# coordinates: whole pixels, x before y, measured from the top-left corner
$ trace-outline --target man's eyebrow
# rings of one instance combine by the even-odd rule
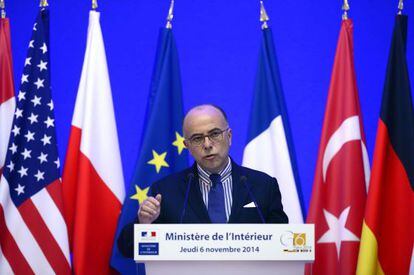
[[[191,139],[195,137],[202,136],[204,135],[201,133],[195,133],[193,134],[188,138]]]
[[[199,133],[195,133],[193,134],[189,137],[190,139],[196,136],[202,136],[205,134]],[[214,128],[208,131],[207,133],[210,133],[214,131],[221,130],[221,129],[217,127],[215,128]]]
[[[188,138],[190,139],[197,136],[202,136],[202,134],[196,133],[192,135]]]
[[[217,130],[221,131],[221,129],[217,127],[215,128],[214,128],[208,131],[208,133],[210,133],[214,131],[218,131]]]

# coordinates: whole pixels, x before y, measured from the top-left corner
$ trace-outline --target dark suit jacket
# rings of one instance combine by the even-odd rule
[[[237,165],[236,163],[232,162],[232,208],[228,223],[262,223],[258,208],[244,208],[245,205],[253,201],[251,193],[255,199],[266,223],[288,223],[288,217],[284,212],[277,180],[264,173]],[[203,200],[199,185],[197,165],[195,163],[192,167],[172,175],[166,177],[154,183],[151,187],[150,193],[153,197],[158,194],[162,194],[161,211],[159,218],[153,223],[180,223],[181,216],[184,208],[185,196],[188,187],[190,188],[185,213],[183,217],[182,223],[211,223],[208,212]],[[132,257],[133,247],[133,222],[124,228],[118,240],[118,245],[121,252],[127,257]],[[194,175],[191,181],[189,175]]]

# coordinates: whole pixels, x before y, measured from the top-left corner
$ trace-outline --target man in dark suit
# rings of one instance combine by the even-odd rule
[[[284,213],[281,201],[281,196],[276,179],[271,177],[264,173],[240,166],[233,162],[229,156],[229,150],[232,138],[232,131],[228,124],[225,112],[217,106],[209,105],[200,105],[190,110],[184,119],[183,128],[185,139],[184,143],[196,161],[190,169],[171,175],[152,184],[149,197],[140,205],[136,222],[143,223],[288,223],[288,216]],[[132,257],[133,237],[133,223],[125,227],[118,240],[120,251],[128,257]]]

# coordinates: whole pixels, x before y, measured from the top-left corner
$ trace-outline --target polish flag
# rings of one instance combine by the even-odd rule
[[[16,101],[15,103],[13,80],[12,60],[10,38],[10,33],[9,18],[0,18],[0,175],[3,168],[6,156],[8,143],[12,125]]]
[[[118,218],[125,195],[122,168],[108,70],[102,34],[99,20],[100,12],[90,11],[87,45],[73,118],[63,177],[63,186],[65,213],[69,231],[71,250],[73,254],[73,267],[75,274],[107,274],[111,273],[109,262]]]

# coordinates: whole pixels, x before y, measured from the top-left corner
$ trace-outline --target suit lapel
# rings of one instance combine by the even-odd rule
[[[248,196],[248,191],[245,186],[243,182],[240,182],[240,177],[245,175],[242,174],[241,167],[234,162],[232,160],[232,180],[233,186],[232,197],[233,199],[231,213],[229,219],[229,223],[235,222],[239,212],[243,207],[243,205],[246,200]]]
[[[206,207],[202,198],[202,196],[199,185],[199,180],[197,168],[196,164],[194,164],[192,168],[192,172],[193,172],[195,176],[192,180],[188,198],[188,204],[193,210],[198,217],[200,223],[211,223]],[[184,184],[182,189],[183,193],[183,197],[185,197],[185,194],[188,182],[187,183],[187,179],[184,179]]]

